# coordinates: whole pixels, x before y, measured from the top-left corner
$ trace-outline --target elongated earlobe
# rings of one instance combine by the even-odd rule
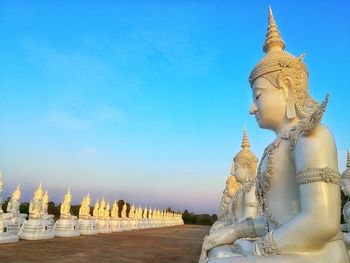
[[[294,119],[296,116],[295,105],[293,96],[288,96],[286,99],[286,110],[287,118],[290,119]]]

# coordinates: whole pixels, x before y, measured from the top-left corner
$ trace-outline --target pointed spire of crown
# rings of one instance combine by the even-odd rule
[[[347,152],[347,162],[346,167],[349,168],[350,168],[350,153],[348,149]]]
[[[271,6],[269,6],[268,13],[268,27],[266,37],[263,48],[264,52],[266,53],[271,49],[277,49],[284,50],[285,46],[285,44],[281,36],[275,21],[272,11]]]
[[[248,138],[246,128],[244,128],[244,132],[241,146],[243,150],[244,149],[249,149],[250,147]]]

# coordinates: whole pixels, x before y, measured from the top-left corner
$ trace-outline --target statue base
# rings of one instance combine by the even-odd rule
[[[120,227],[120,222],[119,218],[111,218],[109,222],[109,225],[113,233],[114,232],[122,232],[121,225]]]
[[[121,218],[120,221],[120,225],[121,231],[128,231],[132,230],[130,228],[129,219],[127,218]]]
[[[96,227],[99,233],[112,233],[112,230],[109,225],[109,219],[97,219],[96,222]]]
[[[56,221],[54,228],[55,236],[58,237],[71,237],[80,236],[80,234],[78,220],[74,218],[68,219],[60,219]]]
[[[18,235],[20,239],[33,240],[37,240],[54,238],[55,234],[53,229],[53,225],[51,220],[37,219],[30,219],[26,221],[25,221],[19,231]]]
[[[98,234],[98,231],[96,227],[95,220],[94,218],[79,218],[79,229],[80,235],[93,235]]]
[[[18,231],[19,226],[19,222],[18,220],[18,224],[14,224],[11,220],[4,219],[0,219],[0,243],[8,243],[17,242],[19,239],[17,235],[16,235]]]

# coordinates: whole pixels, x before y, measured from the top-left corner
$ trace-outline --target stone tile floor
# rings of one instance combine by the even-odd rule
[[[209,232],[209,227],[205,226],[187,225],[180,226],[141,230],[126,232],[67,238],[57,238],[46,240],[32,241],[20,240],[19,242],[10,244],[0,244],[0,262],[29,262],[68,263],[72,262],[77,263],[83,262],[94,263],[114,262],[121,263],[197,263],[203,238]]]

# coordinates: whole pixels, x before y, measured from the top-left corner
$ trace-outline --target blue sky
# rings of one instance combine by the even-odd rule
[[[332,96],[323,122],[334,132],[338,147],[340,171],[344,170],[346,150],[350,145],[349,123],[350,119],[348,74],[350,58],[350,5],[348,1],[269,1],[97,1],[12,1],[1,1],[0,10],[0,88],[1,93],[0,114],[0,169],[3,173],[5,185],[3,197],[9,196],[19,182],[22,186],[22,200],[29,201],[40,180],[49,191],[50,198],[59,203],[70,186],[74,203],[80,202],[82,195],[89,191],[93,199],[105,196],[110,200],[123,199],[143,205],[162,208],[189,209],[198,213],[215,213],[230,168],[232,157],[239,151],[244,126],[247,130],[253,150],[259,158],[264,148],[273,138],[272,132],[258,128],[254,118],[247,113],[252,99],[247,77],[253,67],[263,55],[262,49],[267,25],[267,7],[271,4],[278,26],[286,43],[286,50],[295,55],[306,53],[305,61],[310,71],[310,92],[320,102],[328,92]]]

